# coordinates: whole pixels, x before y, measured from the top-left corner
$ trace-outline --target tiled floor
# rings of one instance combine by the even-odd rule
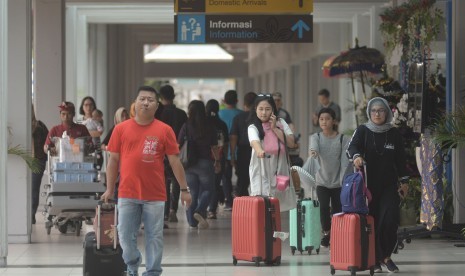
[[[188,228],[184,218],[179,210],[178,215],[180,222],[176,223],[170,223],[170,229],[165,230],[165,246],[162,264],[164,270],[163,275],[173,276],[188,275],[196,276],[213,275],[235,276],[308,275],[330,275],[329,264],[329,253],[328,249],[322,249],[319,255],[299,255],[292,256],[289,248],[288,241],[283,242],[282,262],[280,266],[268,267],[264,266],[256,267],[251,263],[241,262],[236,266],[232,265],[231,249],[230,212],[221,213],[217,220],[211,221],[211,227],[206,230],[192,230]],[[51,235],[47,237],[42,218],[38,218],[38,224],[34,225],[32,244],[15,244],[9,245],[8,266],[0,269],[0,276],[52,275],[57,276],[75,276],[82,275],[82,242],[84,233],[79,238],[72,234],[60,234],[57,229],[52,229]],[[404,250],[393,256],[403,275],[419,275],[423,276],[436,275],[465,275],[465,248],[454,246],[457,242],[440,239],[420,239],[406,245]],[[288,229],[288,217],[283,216],[283,228]],[[351,275],[347,272],[337,271],[335,275]],[[357,275],[369,275],[369,272],[361,272]],[[141,231],[140,244],[144,241]],[[143,266],[139,269],[140,273],[144,270]],[[86,227],[85,232],[91,229]]]

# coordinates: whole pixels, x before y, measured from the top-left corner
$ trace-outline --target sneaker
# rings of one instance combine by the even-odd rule
[[[381,267],[380,262],[376,262],[374,268],[374,272],[376,273],[380,273],[382,272],[382,268]]]
[[[125,271],[124,274],[124,276],[138,276],[138,273],[137,272],[133,272]]]
[[[222,209],[225,211],[232,211],[232,207],[230,206],[226,206]]]
[[[388,259],[388,260],[382,263],[387,269],[389,272],[393,272],[395,273],[399,272],[399,269],[398,268],[392,260],[393,259]]]
[[[209,212],[207,216],[207,219],[217,219],[217,217],[216,213],[213,212]]]
[[[168,217],[168,222],[178,222],[177,215],[176,217],[176,212],[173,210],[171,210]]]
[[[164,223],[164,225],[163,229],[169,229],[169,228],[168,224]]]
[[[198,213],[194,213],[193,217],[198,221],[198,228],[201,229],[205,229],[209,227],[209,225],[207,221]]]
[[[329,247],[330,243],[330,237],[329,233],[327,234],[325,234],[321,240],[321,246],[327,248],[325,247]]]

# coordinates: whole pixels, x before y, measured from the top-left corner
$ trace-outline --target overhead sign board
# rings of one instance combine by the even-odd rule
[[[311,14],[297,15],[222,15],[188,14],[179,14],[175,16],[175,37],[177,43],[199,44],[200,43],[308,43],[313,42],[313,18]]]
[[[175,13],[191,13],[195,12],[204,13],[254,13],[254,14],[261,13],[277,13],[281,14],[286,13],[293,13],[304,14],[313,12],[313,0],[175,0]]]

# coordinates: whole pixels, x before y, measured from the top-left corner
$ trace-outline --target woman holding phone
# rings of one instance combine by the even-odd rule
[[[276,175],[285,175],[289,176],[289,166],[285,144],[289,147],[294,147],[294,136],[289,126],[283,119],[276,116],[277,110],[273,99],[270,94],[259,94],[256,99],[249,118],[248,136],[252,149],[252,154],[249,167],[251,195],[267,195],[276,196]],[[289,210],[284,203],[280,199],[281,211]],[[291,184],[288,190],[294,191]],[[293,205],[295,208],[295,201]]]

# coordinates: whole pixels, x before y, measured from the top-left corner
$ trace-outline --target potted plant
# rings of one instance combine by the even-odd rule
[[[433,132],[432,137],[433,141],[441,145],[442,149],[446,152],[450,152],[454,148],[465,148],[465,108],[461,107],[456,110],[456,111],[448,113],[442,118],[436,120],[433,126]],[[465,237],[465,228],[461,230]],[[452,199],[448,200],[452,202]]]
[[[400,209],[400,226],[416,225],[419,220],[421,200],[421,179],[418,177],[414,177],[409,180],[409,191],[407,195],[401,200]]]

